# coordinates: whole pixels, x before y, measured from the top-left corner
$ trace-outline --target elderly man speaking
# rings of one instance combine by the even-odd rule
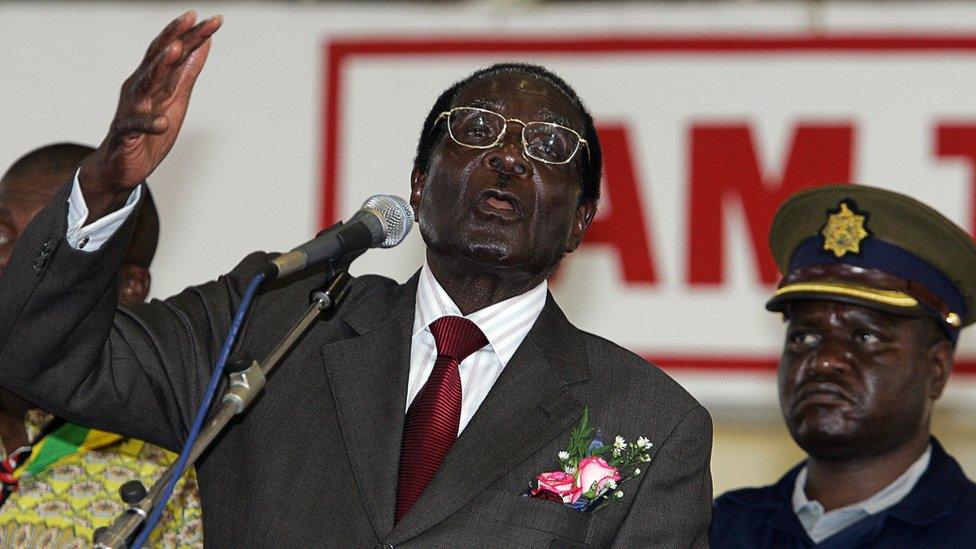
[[[601,164],[599,141],[589,114],[567,83],[541,67],[513,64],[482,69],[443,92],[424,123],[410,179],[410,197],[427,249],[426,262],[405,285],[377,276],[359,277],[335,315],[314,325],[273,374],[267,389],[234,427],[222,435],[197,467],[208,543],[218,547],[384,546],[705,546],[710,515],[710,418],[696,401],[658,369],[612,343],[574,328],[549,294],[546,281],[565,254],[575,251],[597,209]],[[118,109],[104,142],[20,239],[0,282],[0,383],[66,417],[177,448],[183,442],[244,286],[269,263],[268,254],[252,254],[227,275],[158,303],[116,312],[113,288],[142,184],[172,148],[220,18],[199,22],[191,12],[173,21],[150,46],[141,65],[123,86]],[[243,346],[262,357],[307,306],[309,291],[324,283],[319,274],[265,287],[253,306]]]
[[[711,537],[714,548],[972,547],[976,539],[976,487],[930,433],[931,410],[947,382],[960,329],[976,321],[976,245],[967,233],[933,209],[909,197],[879,188],[852,185],[823,187],[799,193],[783,203],[775,218],[770,236],[771,248],[785,277],[766,308],[783,313],[789,322],[778,374],[781,407],[791,435],[810,457],[771,486],[730,492],[717,499]]]

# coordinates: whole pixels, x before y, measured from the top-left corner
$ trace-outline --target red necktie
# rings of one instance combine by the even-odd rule
[[[438,353],[432,372],[406,413],[399,468],[395,520],[399,522],[420,496],[434,475],[456,439],[459,427],[462,391],[458,368],[460,363],[471,354],[487,344],[487,340],[479,328],[470,320],[457,316],[444,316],[433,322],[430,326],[436,345]]]

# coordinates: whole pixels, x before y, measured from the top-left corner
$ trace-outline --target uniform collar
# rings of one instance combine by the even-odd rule
[[[807,482],[808,466],[804,466],[796,477],[791,500],[793,511],[811,538],[818,543],[827,539],[872,515],[876,515],[896,505],[908,495],[928,468],[931,455],[930,443],[920,457],[892,482],[865,499],[842,507],[826,511],[820,502],[809,500],[805,492],[805,486]]]
[[[906,469],[900,476],[876,493],[864,500],[854,503],[843,508],[851,510],[860,509],[870,515],[877,514],[886,509],[895,505],[908,495],[928,468],[932,451],[931,443],[919,458]],[[794,512],[799,514],[803,508],[819,503],[808,499],[805,492],[805,485],[807,480],[808,468],[805,464],[795,479],[791,500]]]
[[[767,528],[779,530],[801,539],[810,541],[803,527],[792,510],[791,501],[791,494],[796,478],[805,463],[805,461],[790,470],[773,485],[740,489],[724,494],[721,498],[736,507],[748,509],[763,517]]]
[[[934,522],[950,512],[972,483],[966,476],[955,459],[948,455],[935,437],[930,437],[931,455],[928,467],[909,494],[896,504],[885,511],[889,516],[914,525],[925,525]],[[806,462],[804,461],[793,468],[773,485],[760,488],[746,489],[728,494],[729,499],[743,507],[768,510],[768,521],[775,527],[806,539],[807,535],[792,509],[792,494],[796,479]]]
[[[930,437],[932,452],[929,466],[912,491],[899,503],[892,507],[889,511],[892,516],[914,525],[923,525],[932,523],[951,511],[959,499],[972,484],[954,458],[947,454],[935,437]]]

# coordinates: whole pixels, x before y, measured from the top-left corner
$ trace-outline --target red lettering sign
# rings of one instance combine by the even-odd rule
[[[729,205],[735,205],[743,211],[760,280],[768,285],[778,280],[778,270],[766,244],[773,217],[779,204],[789,196],[802,189],[824,184],[850,182],[854,131],[851,125],[800,124],[795,130],[782,176],[766,176],[762,174],[750,127],[745,124],[733,125],[694,125],[690,132],[690,195],[688,263],[688,282],[693,285],[714,285],[723,283],[724,269],[724,233],[726,229],[725,210]]]
[[[657,272],[652,259],[653,253],[646,227],[650,221],[643,208],[639,180],[626,127],[619,125],[602,125],[598,128],[604,160],[604,176],[601,207],[608,212],[591,222],[584,239],[585,245],[603,244],[611,246],[615,250],[621,265],[624,279],[627,283],[652,285],[657,282]]]
[[[970,227],[976,228],[976,124],[956,124],[943,123],[936,126],[936,155],[942,158],[961,158],[967,163],[970,171],[971,190],[970,197]]]

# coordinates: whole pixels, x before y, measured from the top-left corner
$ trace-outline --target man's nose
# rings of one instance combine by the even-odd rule
[[[483,162],[486,167],[500,172],[504,174],[527,179],[531,174],[531,163],[525,158],[519,132],[510,127],[498,145],[490,150],[483,158]]]
[[[817,351],[811,355],[811,361],[806,365],[807,369],[807,377],[812,377],[820,375],[834,375],[847,371],[852,365],[854,358],[849,345],[831,338],[826,338]]]

